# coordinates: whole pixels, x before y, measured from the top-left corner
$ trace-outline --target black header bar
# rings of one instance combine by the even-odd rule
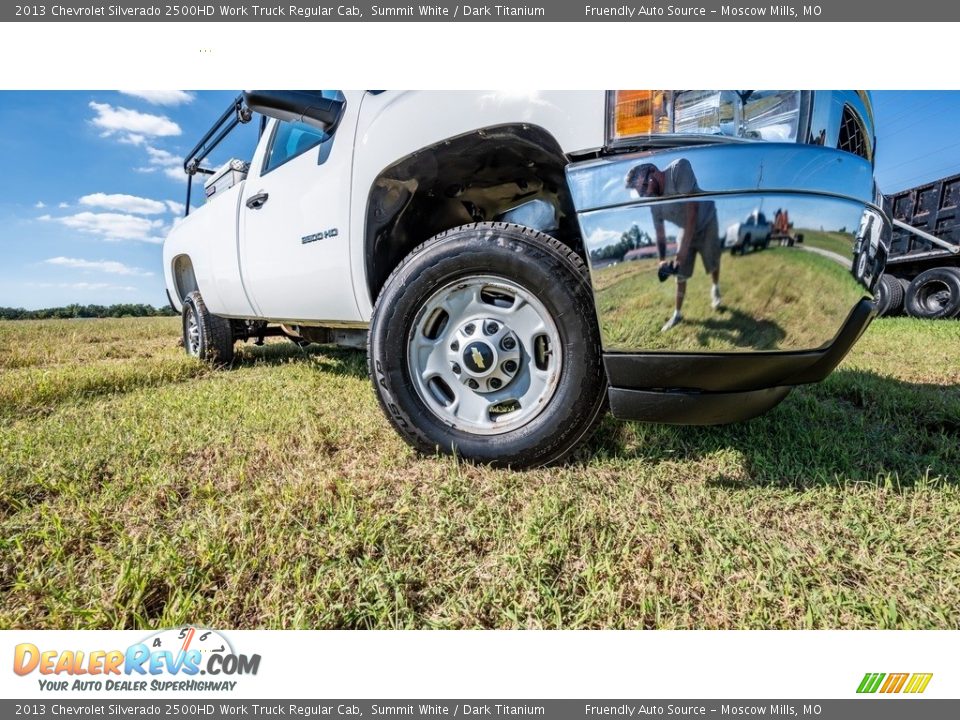
[[[41,0],[28,4],[0,5],[0,22],[179,22],[264,22],[635,22],[816,22],[940,22],[960,20],[960,6],[927,0],[913,0],[909,3],[890,0],[822,0],[811,3],[725,2],[706,0],[702,2],[650,3],[620,2],[602,3],[578,0],[544,0],[540,2],[466,3],[444,0],[404,5],[396,0],[375,2],[364,0],[343,3],[315,2],[308,0],[221,0],[217,2],[156,3],[137,0],[106,2],[95,0]],[[730,47],[750,46],[759,47],[764,38],[729,38]],[[768,38],[767,45],[783,42],[782,38]]]

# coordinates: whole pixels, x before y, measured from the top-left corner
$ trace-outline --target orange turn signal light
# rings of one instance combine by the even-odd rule
[[[669,120],[667,91],[657,90],[617,90],[612,93],[612,139],[617,140],[628,137],[669,131]]]

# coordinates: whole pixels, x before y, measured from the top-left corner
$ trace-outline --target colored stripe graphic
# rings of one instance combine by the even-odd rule
[[[880,693],[899,693],[910,673],[890,673],[880,690]]]
[[[932,678],[933,673],[892,673],[888,675],[883,673],[871,673],[867,672],[864,676],[856,690],[857,694],[870,694],[874,693],[889,694],[905,693],[914,694],[923,693]]]
[[[875,693],[886,674],[882,673],[866,673],[857,690],[857,693]]]
[[[923,693],[932,678],[932,673],[915,673],[912,676],[904,691],[906,693],[914,693],[916,694]]]

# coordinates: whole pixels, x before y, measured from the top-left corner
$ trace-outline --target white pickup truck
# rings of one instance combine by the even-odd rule
[[[755,249],[764,249],[769,246],[770,241],[773,231],[773,227],[761,210],[755,208],[745,220],[733,224],[728,227],[725,235],[724,248],[729,249],[732,254],[743,254]]]
[[[674,283],[658,282],[657,257],[620,264],[591,260],[618,254],[639,231],[655,238],[657,228],[708,262],[720,231],[758,207],[788,207],[797,224],[824,228],[855,245],[854,229],[870,219],[878,238],[871,260],[882,268],[890,237],[889,222],[877,206],[873,177],[873,119],[868,95],[854,91],[650,91],[564,92],[249,91],[239,96],[186,159],[189,214],[173,228],[163,247],[164,272],[171,303],[182,315],[186,352],[226,367],[233,362],[235,342],[281,334],[295,340],[367,347],[372,384],[389,421],[419,451],[455,453],[476,461],[518,467],[558,462],[588,435],[608,407],[620,418],[677,423],[717,423],[749,419],[776,405],[795,385],[820,380],[835,367],[874,315],[873,286],[818,255],[787,248],[729,261],[719,270],[726,304],[699,302],[707,274],[682,279],[688,295],[683,322],[661,333],[662,322],[674,309]],[[208,167],[210,155],[235,125],[260,120],[260,140],[252,157]],[[206,203],[191,209],[194,177],[208,175]],[[764,273],[783,276],[762,297],[751,290]]]

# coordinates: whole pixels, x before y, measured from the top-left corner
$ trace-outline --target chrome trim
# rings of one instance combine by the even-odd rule
[[[873,203],[875,191],[872,165],[864,159],[842,151],[800,144],[780,143],[738,142],[633,153],[584,162],[568,166],[567,175],[574,204],[578,212],[621,205],[649,202],[649,198],[638,198],[636,192],[625,187],[624,181],[629,169],[649,161],[662,168],[679,159],[688,160],[702,194],[766,192],[792,192],[826,194]]]
[[[570,166],[568,176],[587,253],[604,352],[732,353],[822,350],[829,346],[860,301],[871,296],[885,265],[891,237],[891,222],[872,202],[874,191],[871,163],[851,154],[810,145],[760,144],[705,146],[640,153]],[[660,330],[674,309],[678,285],[675,278],[658,279],[660,254],[669,261],[683,245],[681,224],[693,215],[697,227],[695,264],[685,285],[681,325]],[[624,184],[629,170],[646,164],[680,178],[682,167],[693,190],[685,195],[657,194],[661,189],[655,181],[645,197]],[[719,310],[711,308],[711,278],[705,271],[704,257],[719,267],[721,299]],[[777,231],[773,220],[778,209],[786,210],[792,225],[787,232]],[[664,244],[658,243],[654,213],[661,217]]]

